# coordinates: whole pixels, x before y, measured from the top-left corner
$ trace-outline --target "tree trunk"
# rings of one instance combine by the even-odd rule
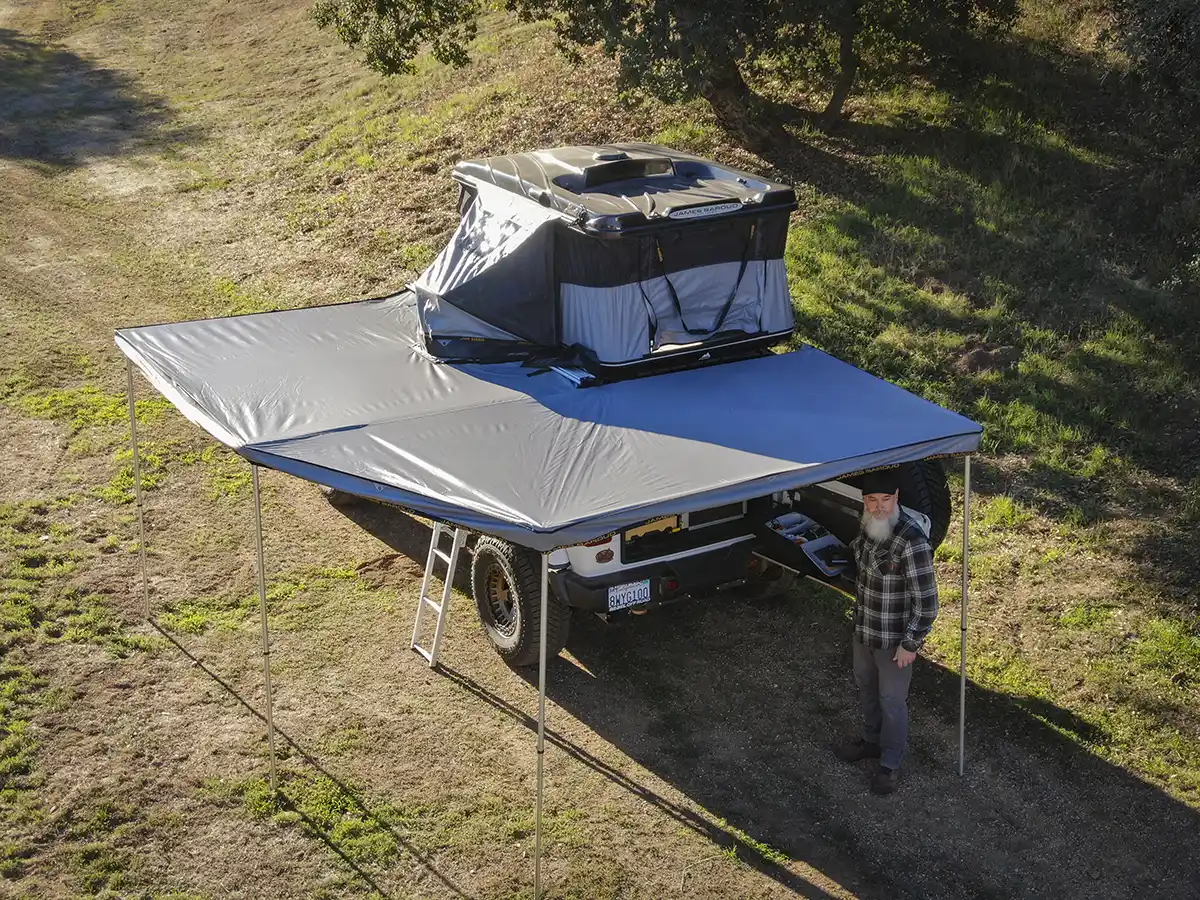
[[[843,21],[839,30],[839,57],[840,73],[832,95],[821,117],[827,127],[840,120],[843,106],[853,87],[859,62],[855,48],[855,42],[860,26],[856,7]]]
[[[699,17],[691,4],[681,1],[676,4],[675,16],[678,27],[685,39],[691,57],[689,61],[701,74],[698,92],[709,104],[722,128],[740,141],[745,148],[758,152],[777,150],[787,145],[789,136],[781,121],[765,109],[765,105],[746,82],[737,63],[737,56],[730,47],[717,40],[696,24]]]
[[[741,141],[746,148],[756,151],[779,149],[787,144],[789,137],[781,121],[769,111],[745,81],[736,63],[731,60],[717,60],[709,56],[707,63],[707,76],[700,86],[700,93],[712,108],[721,127]]]

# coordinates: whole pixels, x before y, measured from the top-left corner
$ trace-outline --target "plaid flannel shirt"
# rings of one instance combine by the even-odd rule
[[[938,613],[938,601],[932,551],[928,539],[914,519],[901,510],[901,517],[891,536],[880,542],[871,541],[863,532],[852,542],[857,568],[856,586],[855,637],[870,648],[888,649],[897,645],[906,638],[920,644],[929,633]]]

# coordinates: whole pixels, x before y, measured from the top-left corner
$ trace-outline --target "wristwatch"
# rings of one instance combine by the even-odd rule
[[[908,652],[918,652],[921,646],[921,644],[908,638],[904,638],[901,642],[901,647]]]

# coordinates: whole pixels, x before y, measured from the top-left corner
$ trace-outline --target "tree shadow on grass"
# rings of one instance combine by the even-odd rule
[[[750,836],[837,879],[840,869],[852,868],[860,895],[895,898],[1200,896],[1200,850],[1192,839],[1200,825],[1197,812],[1087,750],[1083,744],[1104,739],[1093,727],[1049,701],[1014,700],[970,684],[968,691],[968,765],[964,778],[955,775],[958,674],[928,663],[919,667],[913,690],[913,744],[900,793],[888,799],[867,793],[868,770],[838,764],[828,749],[829,741],[855,731],[846,622],[829,616],[831,600],[812,588],[770,604],[705,603],[670,615],[648,616],[622,631],[578,621],[569,649],[587,671],[558,660],[548,677],[548,694],[558,705],[701,806]]]
[[[978,43],[969,51],[987,77],[957,78],[947,66],[926,73],[948,100],[886,118],[847,122],[831,136],[809,136],[769,158],[784,180],[811,184],[831,202],[791,234],[791,273],[800,301],[796,333],[838,356],[985,423],[985,452],[1031,456],[1035,464],[1004,488],[1061,523],[1100,497],[1101,513],[1159,521],[1163,527],[1123,548],[1148,583],[1176,596],[1200,577],[1196,555],[1177,552],[1191,539],[1188,523],[1176,513],[1200,479],[1200,295],[1183,274],[1200,224],[1200,170],[1189,163],[1188,134],[1145,123],[1152,101],[1134,82],[1107,70],[1097,60],[1017,35]],[[959,368],[969,342],[1014,347],[1022,362],[1010,367]],[[1128,463],[1160,480],[1152,491],[1141,487],[1113,460]],[[845,260],[850,275],[826,262],[832,256]]]
[[[335,785],[345,798],[368,820],[391,838],[397,849],[412,857],[453,896],[471,900],[472,896],[464,891],[438,870],[429,856],[414,846],[411,841],[390,823],[380,818],[367,804],[360,794],[326,769],[318,758],[276,725],[274,729],[275,735],[310,766]],[[384,898],[391,897],[371,874],[361,867],[322,826],[296,806],[290,797],[281,791],[275,799],[280,806],[298,815],[307,829],[326,845],[364,884]],[[266,716],[245,699],[235,688],[178,641],[176,637],[152,619],[151,626],[169,642],[199,670],[265,726],[267,722]]]
[[[41,164],[57,169],[77,165],[89,158],[118,156],[150,143],[173,143],[196,140],[202,135],[198,127],[178,125],[167,102],[140,89],[131,75],[116,69],[105,68],[69,50],[44,46],[10,29],[0,29],[0,158]]]
[[[1142,896],[1200,897],[1200,848],[1191,837],[1200,829],[1198,812],[1093,752],[1111,739],[1099,727],[1046,699],[998,694],[969,682],[967,692],[967,770],[956,776],[959,674],[931,663],[918,665],[912,695],[913,738],[901,791],[891,799],[867,793],[868,768],[838,764],[828,744],[856,729],[844,598],[829,590],[806,586],[776,600],[754,603],[716,599],[682,604],[617,625],[576,614],[568,649],[579,665],[562,658],[549,660],[546,690],[553,703],[692,800],[694,808],[680,805],[597,759],[557,730],[554,710],[547,716],[548,743],[801,896],[821,897],[828,892],[790,871],[778,854],[811,866],[862,897],[899,898],[1129,897]],[[430,530],[395,510],[364,502],[354,520],[399,552],[423,560]],[[536,720],[443,661],[439,671],[467,692],[536,733]],[[518,673],[536,690],[536,668]]]

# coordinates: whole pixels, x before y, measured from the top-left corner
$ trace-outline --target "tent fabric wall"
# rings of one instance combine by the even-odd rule
[[[765,260],[762,271],[763,285],[761,289],[764,298],[760,322],[761,330],[769,334],[774,334],[792,330],[794,326],[794,310],[788,288],[786,266],[782,258]]]
[[[784,282],[766,279],[766,261],[752,261],[743,270],[737,261],[696,267],[647,281],[641,287],[653,312],[655,327],[655,349],[668,345],[689,343],[696,340],[695,331],[741,331],[751,334],[765,331],[761,324],[764,318],[776,324],[787,323],[774,331],[786,330],[792,326],[791,302]],[[681,299],[687,297],[690,302],[682,306],[682,316],[675,306],[671,291]]]
[[[119,348],[187,417],[251,461],[541,550],[580,543],[660,515],[692,511],[925,457],[973,452],[979,446],[980,426],[810,347],[782,354],[583,389],[558,376],[512,363],[458,366],[431,362],[421,350],[414,297],[408,293],[380,300],[121,330],[116,337]]]
[[[641,357],[653,349],[652,334],[653,311],[639,285],[635,283],[611,287],[593,287],[562,283],[560,296],[563,343],[569,346],[578,344],[589,348],[602,363],[616,363]]]
[[[426,335],[494,340],[498,334],[544,346],[557,344],[557,310],[554,274],[554,227],[560,217],[518,196],[484,185],[474,203],[469,206],[451,240],[412,286],[419,299],[418,310]]]
[[[543,354],[550,349],[583,348],[602,364],[617,365],[646,358],[665,346],[692,344],[713,334],[781,335],[791,330],[793,319],[786,278],[767,277],[768,268],[781,268],[788,223],[787,209],[686,223],[665,219],[647,233],[597,235],[566,222],[560,214],[489,184],[480,184],[449,244],[413,285],[427,350],[443,359],[507,359],[514,342],[527,342],[526,355]]]

